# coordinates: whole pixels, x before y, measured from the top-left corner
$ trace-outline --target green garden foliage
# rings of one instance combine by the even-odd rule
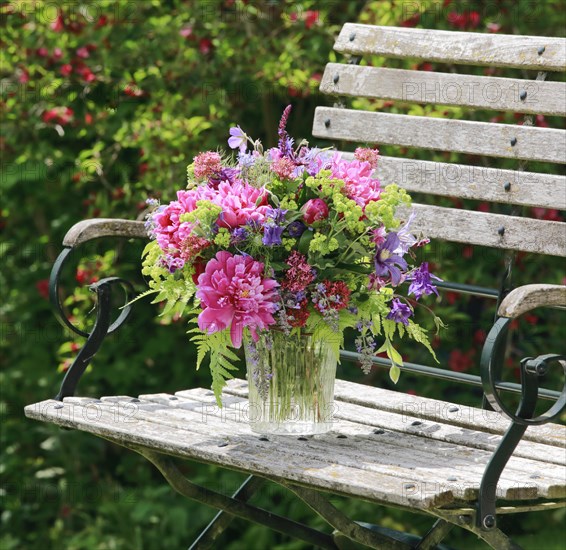
[[[1,324],[0,329],[2,437],[0,466],[2,503],[0,545],[1,549],[142,549],[186,547],[215,512],[178,497],[142,458],[86,434],[66,431],[24,419],[23,406],[55,395],[59,381],[83,342],[57,325],[47,300],[47,278],[67,228],[87,217],[142,217],[147,196],[168,201],[185,180],[187,166],[199,151],[214,149],[227,141],[226,128],[236,123],[271,147],[280,113],[289,102],[294,106],[289,133],[310,139],[314,106],[333,102],[316,92],[326,61],[338,59],[331,47],[345,21],[483,32],[560,36],[566,24],[559,0],[429,1],[381,1],[111,0],[6,1],[0,2],[0,104],[2,116],[0,143]],[[108,339],[81,383],[81,395],[136,394],[210,385],[208,369],[194,370],[195,348],[189,341],[186,323],[175,314],[158,318],[150,299],[138,301],[128,326]],[[87,284],[115,273],[132,279],[140,291],[146,287],[140,276],[140,256],[145,243],[101,241],[78,251],[64,283],[67,307],[78,326],[90,326],[92,303]],[[432,344],[443,367],[477,373],[480,349],[493,316],[493,303],[444,293],[433,309],[450,327]],[[505,266],[500,252],[432,242],[426,254],[443,279],[493,286]],[[563,318],[544,323],[536,311],[517,324],[512,354],[508,358],[508,376],[513,380],[520,357],[556,350],[564,338]],[[558,548],[561,512],[502,519],[525,547]],[[463,109],[438,105],[393,105],[384,101],[348,100],[345,104],[377,110],[435,116],[518,122],[523,117],[498,113],[466,113]],[[306,548],[282,535],[236,521],[218,546],[231,549]],[[333,501],[358,519],[413,532],[426,532],[429,521],[336,497]],[[514,282],[562,283],[563,263],[519,253]],[[404,375],[399,389],[478,405],[478,392]],[[322,521],[276,486],[268,485],[257,498],[258,504],[320,527]],[[228,493],[235,489],[244,476],[187,462],[184,473],[207,487]],[[389,385],[386,371],[376,369],[366,378],[355,365],[342,364],[338,375],[376,385]],[[481,162],[462,155],[383,149],[384,154],[404,154],[431,160]],[[455,534],[450,541],[459,548],[479,548],[474,538]],[[429,63],[388,61],[388,66],[418,67],[423,70],[444,68]],[[428,361],[413,345],[402,351],[404,361]],[[559,211],[534,209],[527,214],[547,219],[562,219]],[[559,127],[560,121],[538,115],[534,123]],[[383,64],[383,59],[367,59],[364,63]],[[515,167],[509,160],[492,166]],[[496,207],[477,203],[480,210]],[[544,165],[531,169],[554,170]]]

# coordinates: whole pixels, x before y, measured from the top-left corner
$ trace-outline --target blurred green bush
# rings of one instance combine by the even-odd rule
[[[431,28],[559,36],[565,23],[559,0],[534,1],[322,1],[171,0],[11,1],[0,3],[2,133],[0,140],[1,313],[0,340],[1,362],[2,455],[0,465],[2,501],[0,548],[5,549],[115,549],[176,548],[189,543],[215,512],[183,500],[163,484],[158,473],[134,455],[82,433],[68,432],[23,419],[23,406],[55,395],[58,382],[82,343],[56,325],[47,300],[47,278],[65,232],[75,222],[90,217],[139,217],[149,196],[169,200],[185,180],[185,167],[199,151],[223,147],[229,126],[236,123],[269,146],[274,143],[279,115],[287,102],[295,105],[289,129],[297,137],[309,137],[314,106],[330,101],[316,92],[326,61],[336,59],[331,47],[342,24],[348,21]],[[81,394],[136,394],[210,384],[206,371],[193,372],[193,354],[180,319],[155,319],[155,307],[139,302],[128,326],[107,341],[80,387]],[[85,287],[95,279],[118,272],[144,286],[139,276],[140,244],[101,242],[83,249],[65,283],[69,310],[77,323],[88,326],[92,304]],[[477,369],[479,350],[493,314],[482,302],[447,293],[435,308],[451,327],[435,342],[444,367],[465,371]],[[502,268],[501,255],[494,251],[433,243],[427,253],[444,279],[490,286]],[[508,526],[527,547],[555,548],[562,514],[555,512],[528,516]],[[224,537],[223,548],[304,548],[280,535],[237,521]],[[427,521],[336,497],[335,503],[360,519],[415,532],[425,532]],[[514,354],[508,358],[512,377],[517,356],[536,353],[538,336],[558,340],[564,337],[559,321],[543,326],[534,314],[518,329]],[[519,254],[516,283],[537,281],[561,283],[562,264]],[[478,404],[478,392],[405,376],[399,389]],[[320,527],[323,522],[271,484],[258,497],[259,504]],[[196,464],[185,464],[185,472],[196,481],[223,492],[233,491],[243,476]],[[413,106],[411,113],[470,118],[462,109]],[[354,106],[402,113],[408,108],[383,102],[353,101]],[[398,150],[392,152],[438,160],[459,160],[453,156]],[[452,543],[463,548],[476,548],[473,537],[455,536]],[[342,365],[340,375],[363,380],[354,365]],[[375,371],[366,383],[388,385],[385,372]],[[533,216],[559,219],[559,211],[532,211]],[[538,125],[559,123],[537,116]],[[515,123],[512,113],[497,120]],[[406,350],[408,360],[419,360],[412,350]],[[417,66],[426,71],[437,67],[424,63]],[[381,59],[363,61],[381,65]]]

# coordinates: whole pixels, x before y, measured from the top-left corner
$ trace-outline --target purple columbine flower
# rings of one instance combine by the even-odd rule
[[[306,225],[302,222],[299,220],[297,220],[290,223],[287,228],[290,237],[294,238],[298,238],[303,234],[306,229]]]
[[[285,221],[285,216],[288,210],[279,208],[271,208],[266,212],[266,217],[273,223],[278,225],[282,225]]]
[[[406,270],[408,266],[405,260],[395,252],[400,246],[400,241],[398,235],[393,232],[388,234],[383,243],[377,247],[374,263],[375,267],[375,275],[381,278],[390,275],[393,286],[396,286],[400,283],[402,274],[401,269]]]
[[[262,240],[263,245],[268,246],[274,246],[282,244],[281,236],[284,228],[280,226],[268,223],[264,225],[264,234]]]
[[[393,299],[390,304],[390,311],[386,318],[387,319],[392,320],[398,323],[402,323],[405,325],[409,325],[408,319],[412,316],[413,312],[411,308],[406,304],[402,302],[398,299]]]
[[[239,148],[241,153],[245,152],[247,148],[247,136],[239,126],[231,127],[229,131],[230,137],[228,140],[228,144],[230,148],[235,149]]]
[[[432,283],[432,279],[440,281],[442,280],[428,271],[428,262],[422,262],[424,263],[407,278],[411,281],[409,288],[409,294],[413,294],[418,301],[423,295],[429,295],[433,293],[438,296],[438,292],[435,285]]]

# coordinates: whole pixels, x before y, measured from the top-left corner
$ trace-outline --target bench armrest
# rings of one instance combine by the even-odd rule
[[[537,307],[550,306],[566,306],[566,286],[561,285],[539,284],[523,285],[513,290],[507,295],[499,306],[498,313],[499,317],[514,318],[518,317],[524,313]]]
[[[105,237],[140,238],[145,239],[149,238],[143,221],[98,218],[85,220],[77,223],[69,229],[63,240],[63,246],[73,248],[90,240]]]

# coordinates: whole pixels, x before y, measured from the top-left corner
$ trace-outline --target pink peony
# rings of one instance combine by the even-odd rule
[[[209,334],[223,330],[230,326],[230,335],[233,346],[238,349],[241,345],[244,327],[248,327],[253,337],[257,338],[256,329],[262,330],[275,323],[273,315],[277,308],[278,295],[274,289],[279,285],[274,279],[264,278],[264,264],[254,260],[250,256],[234,255],[226,251],[221,251],[207,263],[205,270],[198,278],[196,297],[201,300],[202,311],[198,318],[199,328]]]
[[[214,196],[214,192],[210,189],[206,187],[198,187],[188,191],[182,190],[177,192],[177,201],[173,201],[168,205],[153,214],[153,222],[154,226],[152,230],[161,249],[165,252],[174,254],[182,249],[185,241],[190,235],[194,225],[187,222],[180,222],[180,216],[185,213],[191,212],[196,209],[198,200],[211,200]]]
[[[264,188],[256,188],[237,179],[232,185],[226,181],[221,182],[212,201],[223,209],[218,221],[218,226],[230,229],[246,225],[250,220],[259,223],[263,223],[270,208],[268,204],[268,195]]]
[[[311,199],[305,203],[301,209],[303,216],[304,221],[307,225],[311,225],[315,222],[328,218],[329,213],[329,209],[326,203],[321,199]]]
[[[342,179],[345,183],[345,194],[363,208],[370,202],[378,200],[381,192],[379,180],[372,178],[372,165],[370,162],[357,160],[349,161],[342,160],[340,154],[336,153],[332,160],[331,166],[332,176],[335,178]]]

